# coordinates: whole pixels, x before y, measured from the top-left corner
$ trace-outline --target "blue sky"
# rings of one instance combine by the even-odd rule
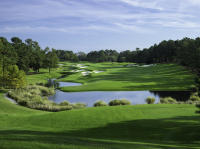
[[[14,36],[17,36],[24,40],[28,38],[38,41],[43,48],[47,46],[58,49],[63,49],[76,51],[83,51],[87,52],[92,50],[109,49],[115,49],[119,51],[124,50],[133,50],[137,47],[142,48],[148,47],[163,40],[176,39],[180,39],[184,37],[197,38],[200,34],[200,0],[0,0],[0,35],[8,38],[9,39]]]

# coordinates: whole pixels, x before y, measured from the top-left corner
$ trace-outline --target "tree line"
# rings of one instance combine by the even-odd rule
[[[87,54],[83,52],[73,53],[73,51],[57,50],[56,53],[60,60],[67,61],[79,61],[100,62],[125,62],[144,63],[148,64],[157,63],[176,63],[192,68],[192,69],[198,71],[200,74],[200,38],[192,39],[188,38],[184,38],[181,40],[169,40],[167,41],[165,40],[148,48],[145,48],[141,50],[137,47],[134,51],[127,50],[120,52],[115,51],[117,50],[101,50],[97,51],[95,50],[88,53]]]
[[[47,47],[44,49],[41,48],[38,42],[31,39],[27,39],[23,42],[20,38],[16,37],[11,38],[10,43],[5,37],[0,37],[0,84],[7,87],[9,83],[4,82],[13,82],[5,79],[16,80],[16,76],[21,76],[22,79],[24,75],[23,73],[27,73],[31,70],[38,72],[40,71],[40,68],[48,68],[50,73],[52,68],[57,67],[58,60],[63,61],[69,61],[76,62],[80,61],[99,62],[125,62],[144,63],[148,64],[157,63],[177,63],[181,65],[187,66],[196,71],[200,74],[200,38],[192,39],[188,38],[184,38],[180,40],[165,40],[148,48],[145,48],[141,50],[138,48],[132,51],[131,50],[127,50],[120,52],[111,49],[103,50],[94,50],[88,53],[81,52],[75,53],[72,51],[51,49]],[[8,74],[14,74],[13,78],[8,78]],[[13,71],[17,73],[9,73]]]
[[[31,70],[36,71],[34,72],[39,72],[40,68],[49,68],[49,74],[51,69],[51,68],[56,67],[58,62],[58,58],[55,49],[51,49],[47,48],[43,49],[39,46],[38,42],[34,41],[31,39],[26,39],[24,43],[20,38],[16,37],[11,38],[11,39],[10,43],[6,38],[0,36],[0,87],[7,88],[17,88],[25,85],[25,73],[27,73]]]

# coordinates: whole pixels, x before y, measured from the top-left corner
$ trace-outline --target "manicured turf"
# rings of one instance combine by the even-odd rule
[[[90,108],[54,113],[38,111],[15,105],[4,99],[2,92],[0,95],[0,149],[50,149],[104,149],[134,149],[132,148],[141,149],[178,149],[176,148],[185,149],[200,148],[200,116],[195,113],[196,108],[192,105],[148,105],[126,106],[110,107]]]
[[[87,76],[83,76],[80,72],[68,75],[64,78],[60,79],[60,81],[66,81],[79,82],[84,84],[82,86],[70,87],[66,87],[62,88],[62,91],[130,91],[141,90],[164,91],[172,91],[189,90],[190,86],[194,83],[194,78],[195,76],[183,67],[175,64],[159,64],[154,66],[146,67],[140,67],[134,66],[130,67],[126,67],[127,63],[83,63],[88,67],[83,70],[86,71],[94,71],[92,70],[105,71],[100,73]],[[74,69],[74,68],[70,66],[74,64],[71,63],[66,63],[63,67],[65,72],[68,72]]]
[[[43,83],[48,82],[46,81],[50,78],[57,78],[61,76],[62,70],[61,68],[55,68],[51,70],[51,73],[48,72],[48,69],[40,69],[40,72],[38,73],[31,72],[27,75],[26,76],[27,82],[28,84]]]
[[[16,105],[4,98],[4,92],[0,91],[0,149],[178,149],[196,149],[200,148],[200,116],[195,113],[196,109],[194,105],[187,105],[183,104],[177,105],[163,105],[159,104],[151,105],[120,106],[114,107],[108,107],[90,108],[53,113],[29,109],[21,106]],[[49,75],[47,69],[42,69],[40,74],[28,75],[27,77],[28,83],[34,84],[40,82],[46,82],[48,78],[58,78],[63,75],[62,81],[84,82],[84,86],[76,87],[62,88],[67,91],[102,90],[184,90],[194,83],[194,76],[181,66],[164,64],[144,68],[142,67],[124,67],[128,63],[99,63],[101,64],[83,63],[88,66],[85,70],[99,70],[104,72],[83,77],[80,73],[70,73],[74,68],[72,63],[63,63],[63,66],[55,70]]]

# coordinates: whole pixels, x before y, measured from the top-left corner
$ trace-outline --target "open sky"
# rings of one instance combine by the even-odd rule
[[[9,39],[14,36],[17,36],[24,40],[28,38],[38,41],[42,48],[47,46],[59,49],[63,49],[76,51],[83,51],[87,52],[92,50],[109,49],[115,49],[119,51],[124,50],[133,50],[137,47],[141,48],[148,47],[163,40],[176,39],[180,39],[184,37],[197,38],[200,34],[200,0],[0,0],[0,35],[8,38]]]

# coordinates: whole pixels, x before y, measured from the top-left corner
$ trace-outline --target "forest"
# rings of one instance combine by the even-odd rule
[[[94,50],[88,53],[81,52],[75,53],[73,51],[57,49],[51,49],[48,47],[42,49],[37,41],[33,41],[32,39],[26,39],[24,43],[20,38],[16,37],[11,38],[10,43],[5,37],[0,37],[0,85],[5,88],[17,88],[24,85],[26,81],[23,81],[24,76],[32,71],[39,72],[41,68],[48,68],[50,73],[52,68],[57,67],[58,61],[69,61],[76,62],[80,61],[97,62],[123,62],[144,63],[148,64],[159,63],[174,63],[182,65],[187,67],[191,69],[198,74],[200,73],[200,38],[192,39],[188,38],[184,38],[181,40],[165,40],[148,48],[142,49],[137,48],[133,51],[127,50],[120,52],[115,51],[117,50]]]
[[[60,60],[67,61],[79,61],[100,62],[123,62],[144,63],[148,64],[157,63],[176,63],[181,65],[186,66],[200,73],[200,38],[192,39],[188,38],[184,38],[181,40],[169,40],[167,41],[165,40],[148,48],[141,49],[137,48],[133,51],[129,50],[125,50],[121,52],[117,52],[116,50],[98,50],[100,51],[95,50],[88,53],[81,52],[75,53],[71,52],[73,51],[57,50],[56,53]]]

